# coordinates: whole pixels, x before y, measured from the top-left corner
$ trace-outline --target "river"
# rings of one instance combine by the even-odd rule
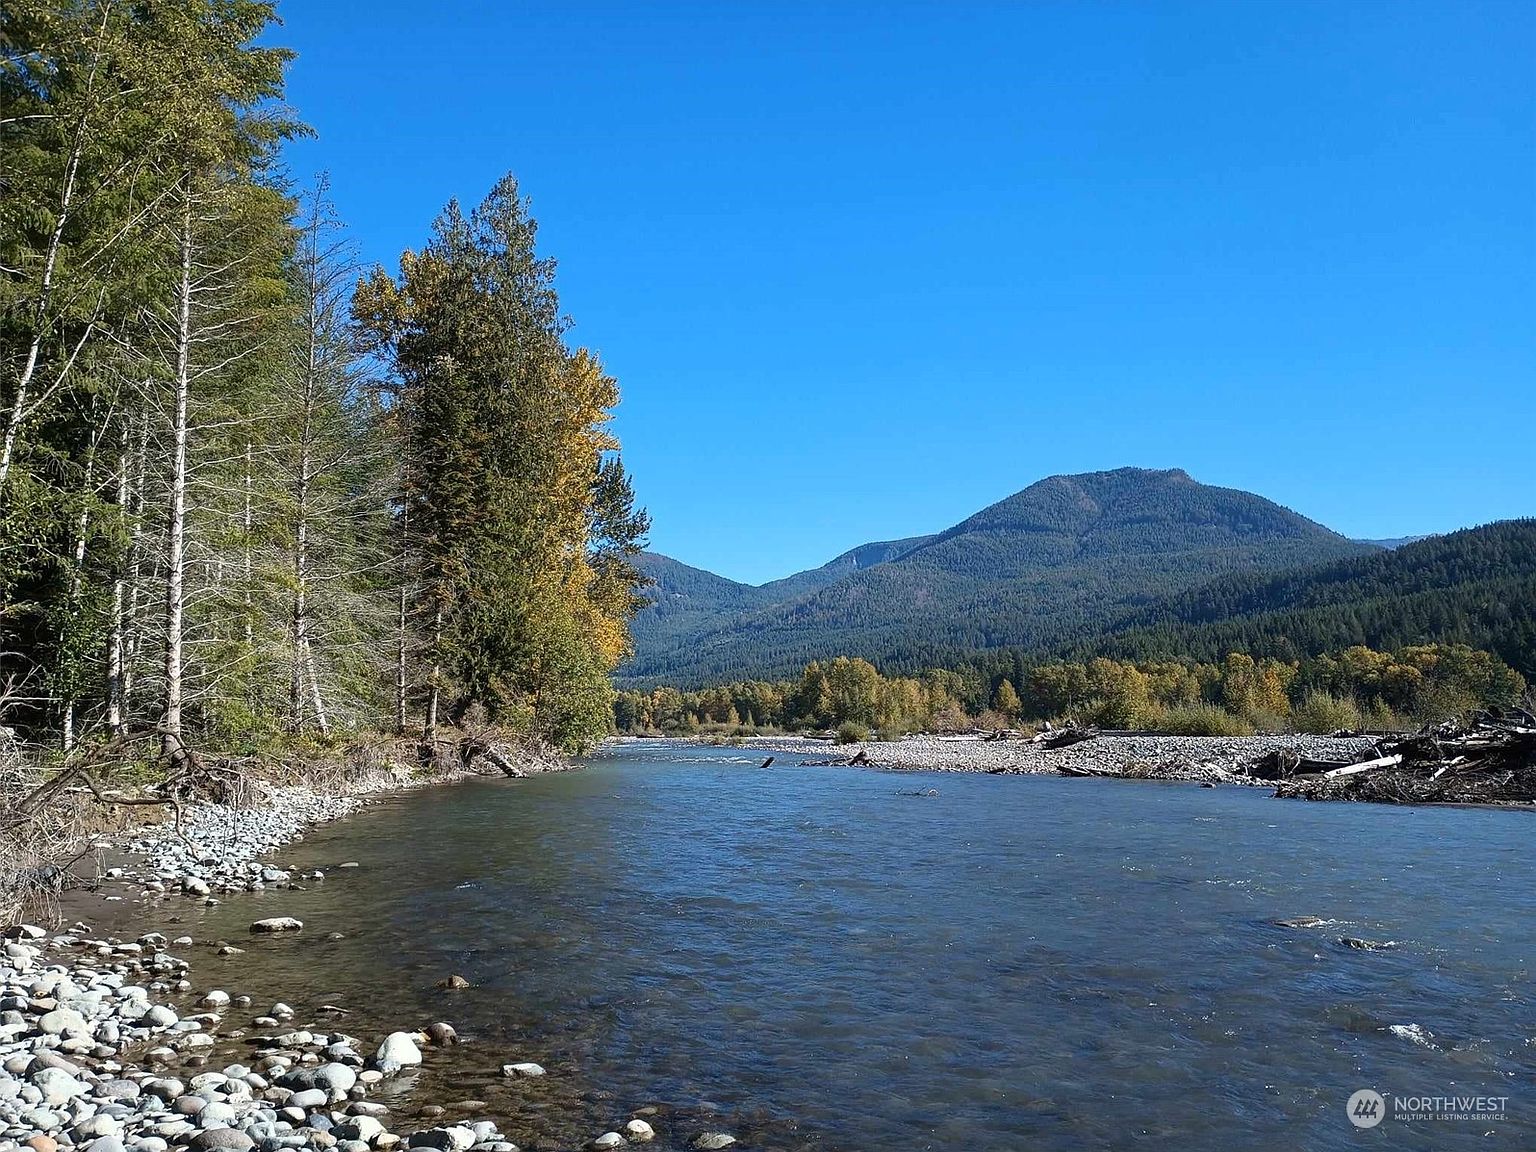
[[[191,952],[198,985],[290,1001],[305,1019],[322,1002],[350,1010],[338,1026],[363,1037],[448,1019],[469,1042],[430,1054],[415,1091],[389,1100],[408,1116],[414,1100],[480,1100],[523,1147],[573,1148],[648,1105],[664,1140],[718,1127],[761,1149],[1319,1149],[1536,1147],[1536,1023],[1529,994],[1536,939],[1536,876],[1526,812],[1279,802],[1260,790],[1109,780],[888,772],[759,764],[734,750],[649,741],[613,745],[580,772],[470,783],[400,794],[314,833],[282,858],[328,874],[304,891],[239,895],[214,908],[183,907],[174,933],[239,942],[244,956]],[[1345,1099],[1363,1087],[1394,1096],[1507,1096],[1506,1119],[1388,1119],[1360,1131],[1346,1117]],[[246,939],[251,919],[283,913],[305,920],[300,936]],[[533,1059],[551,1071],[542,1081],[505,1081],[498,1066]],[[1274,920],[1307,915],[1331,924],[1288,930]],[[454,972],[474,986],[451,994],[433,986]],[[1397,942],[1387,950],[1357,950],[1340,937]],[[164,930],[164,910],[142,921]]]

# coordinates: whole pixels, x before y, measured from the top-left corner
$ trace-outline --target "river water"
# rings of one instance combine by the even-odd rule
[[[431,1052],[415,1091],[390,1101],[406,1116],[419,1101],[478,1100],[524,1148],[573,1148],[648,1106],[666,1147],[710,1127],[734,1132],[749,1149],[1163,1149],[1536,1148],[1536,1028],[1529,966],[1536,949],[1536,876],[1529,813],[1282,802],[1260,790],[1107,780],[885,772],[781,765],[766,769],[737,752],[652,741],[615,745],[579,772],[457,785],[395,796],[313,834],[283,859],[328,873],[307,890],[233,897],[215,909],[181,908],[181,929],[201,942],[228,937],[249,950],[229,960],[192,952],[198,985],[288,1000],[306,1021],[322,1002],[350,1009],[338,1026],[363,1037],[448,1019],[470,1042]],[[1504,1120],[1395,1119],[1357,1131],[1344,1103],[1360,1087],[1395,1096],[1507,1096]],[[245,938],[250,920],[282,912],[305,920],[297,937]],[[533,1059],[551,1071],[542,1081],[504,1081],[498,1066]],[[1335,921],[1321,929],[1281,929],[1273,920],[1308,915]],[[448,994],[433,985],[456,972],[474,987]],[[1398,942],[1389,950],[1356,950],[1340,938]]]

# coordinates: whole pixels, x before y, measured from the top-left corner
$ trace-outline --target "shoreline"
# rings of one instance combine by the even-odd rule
[[[0,965],[0,1152],[55,1152],[71,1148],[102,1152],[280,1152],[287,1149],[348,1152],[416,1148],[439,1152],[517,1152],[494,1121],[447,1110],[447,1101],[414,1101],[416,1118],[394,1118],[374,1094],[396,1097],[412,1090],[401,1074],[423,1063],[423,1049],[457,1044],[457,1032],[447,1021],[406,1025],[366,1039],[347,1034],[322,1004],[301,1017],[283,1002],[263,1007],[208,980],[237,981],[238,972],[201,972],[176,952],[200,946],[191,936],[169,936],[188,904],[211,906],[252,892],[300,888],[321,872],[295,873],[278,862],[281,851],[319,826],[352,815],[372,801],[420,788],[461,782],[482,774],[461,768],[423,777],[401,768],[363,773],[332,794],[304,786],[261,784],[258,803],[241,806],[200,802],[186,805],[177,828],[171,816],[97,840],[95,847],[125,853],[123,861],[101,871],[91,890],[65,893],[69,913],[88,912],[87,901],[141,900],[143,917],[164,927],[126,939],[95,933],[83,922],[57,932],[24,923],[7,928]],[[608,1148],[652,1140],[655,1130],[638,1115],[587,1145]],[[301,922],[267,911],[250,926],[254,934],[302,932]],[[543,1076],[542,1066],[514,1057],[499,1067],[508,1081]],[[575,767],[529,757],[515,765],[524,776]],[[735,1141],[721,1132],[696,1136],[695,1147],[724,1148]],[[245,950],[234,942],[218,941],[210,954],[233,958]],[[233,1063],[212,1058],[234,1044],[247,1049]]]
[[[741,737],[722,746],[841,762],[862,754],[868,762],[858,765],[890,771],[926,771],[1015,775],[1101,776],[1118,778],[1273,787],[1275,781],[1256,778],[1245,770],[1278,750],[1323,758],[1350,759],[1371,749],[1376,741],[1372,737],[1296,735],[1225,737],[1099,734],[1064,747],[1050,748],[1021,739],[991,740],[977,736],[909,736],[901,740],[838,744],[812,737]],[[688,743],[711,743],[707,738],[687,737]]]
[[[1269,769],[1275,759],[1285,757],[1350,765],[1378,755],[1382,736],[1282,734],[1235,737],[1180,736],[1133,733],[1099,733],[1055,749],[1023,739],[995,740],[972,734],[957,736],[913,735],[900,740],[836,744],[825,738],[798,736],[748,736],[718,740],[708,737],[638,737],[642,739],[677,739],[690,744],[735,748],[752,753],[801,757],[800,766],[864,767],[881,770],[1060,776],[1193,783],[1208,787],[1227,785],[1270,789],[1277,798],[1338,802],[1383,802],[1403,805],[1532,810],[1536,802],[1520,798],[1383,800],[1355,795],[1334,781],[1300,775],[1279,778]],[[1306,779],[1325,786],[1304,794],[1286,788]]]

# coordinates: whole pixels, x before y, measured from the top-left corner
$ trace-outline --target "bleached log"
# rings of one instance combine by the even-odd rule
[[[1393,754],[1364,762],[1333,769],[1323,772],[1323,778],[1330,779],[1345,777],[1377,769],[1391,767],[1401,764],[1404,758],[1401,754]]]

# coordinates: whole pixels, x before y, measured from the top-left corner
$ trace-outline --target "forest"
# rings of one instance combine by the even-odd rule
[[[591,746],[611,725],[610,671],[624,658],[642,580],[631,562],[647,529],[609,427],[618,387],[592,352],[569,346],[550,259],[539,253],[529,202],[509,175],[472,211],[451,202],[394,271],[360,266],[322,178],[296,187],[281,164],[281,145],[309,131],[283,101],[289,51],[269,45],[275,8],[258,0],[50,3],[17,0],[3,14],[0,240],[0,720],[16,740],[66,753],[88,742],[144,738],[249,750],[375,731],[432,733],[471,718],[533,735],[567,750]]]
[[[692,692],[665,686],[647,691],[620,691],[615,701],[615,724],[622,733],[751,735],[761,731],[835,731],[840,740],[897,739],[910,732],[1013,728],[1046,722],[1120,730],[1152,730],[1184,735],[1233,735],[1286,731],[1391,730],[1454,716],[1475,708],[1516,704],[1527,690],[1526,679],[1495,656],[1460,645],[1431,644],[1382,653],[1362,646],[1290,662],[1232,651],[1216,663],[1173,659],[1132,662],[1096,657],[1086,661],[1028,660],[1020,653],[988,654],[955,669],[933,669],[916,676],[885,676],[867,660],[845,657],[809,664],[797,680],[736,682]]]

